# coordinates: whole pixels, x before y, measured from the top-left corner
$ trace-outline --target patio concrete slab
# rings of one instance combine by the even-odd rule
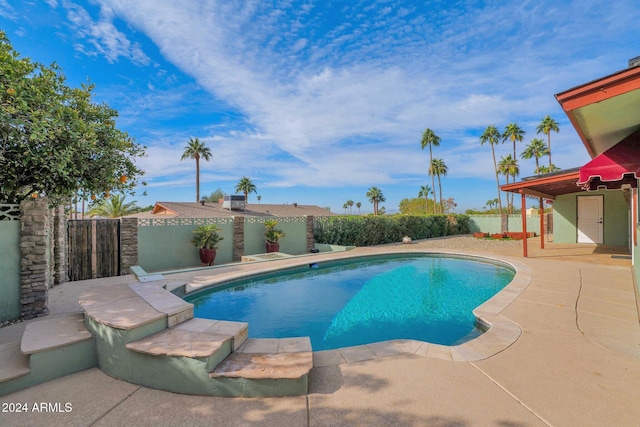
[[[542,426],[546,424],[487,378],[470,364],[447,361],[410,355],[403,355],[394,357],[331,367],[317,368],[314,373],[312,393],[309,397],[309,421],[312,426],[360,425],[373,426],[386,426],[513,425]]]
[[[610,351],[594,345],[579,332],[567,333],[544,330],[526,330],[516,345],[493,357],[473,364],[493,380],[553,425],[564,426],[602,426],[606,425],[627,426],[637,425],[640,394],[640,363],[621,358]]]
[[[297,427],[307,426],[307,410],[306,397],[294,397],[251,399],[229,398],[217,398],[174,394],[157,390],[142,388],[96,422],[95,427],[169,426],[238,426],[249,427],[253,426],[280,427],[286,426]]]

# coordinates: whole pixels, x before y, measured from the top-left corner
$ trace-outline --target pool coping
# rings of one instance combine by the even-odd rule
[[[403,339],[392,340],[331,350],[313,351],[313,367],[332,366],[375,359],[402,354],[410,354],[458,362],[472,362],[486,359],[505,350],[515,343],[523,332],[518,324],[500,313],[515,301],[532,282],[533,272],[530,267],[512,258],[494,255],[482,255],[462,250],[449,250],[445,249],[429,250],[413,248],[408,245],[400,250],[390,250],[384,247],[368,248],[358,248],[351,251],[313,254],[313,259],[320,261],[336,261],[377,255],[426,254],[438,254],[483,260],[505,265],[515,270],[515,275],[512,281],[494,296],[473,310],[479,327],[485,332],[477,337],[458,345],[448,346],[415,340]],[[214,276],[196,276],[184,285],[187,295],[214,286],[222,285],[230,281],[308,264],[310,255],[303,257],[294,257],[253,264],[251,269],[240,268],[224,273],[219,268]],[[263,338],[268,341],[273,338]]]

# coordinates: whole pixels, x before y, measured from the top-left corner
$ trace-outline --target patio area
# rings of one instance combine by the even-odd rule
[[[415,354],[375,355],[375,349],[361,352],[362,356],[315,368],[311,372],[309,396],[277,398],[224,398],[181,395],[147,388],[111,378],[98,369],[91,369],[0,397],[0,406],[3,410],[10,403],[27,403],[28,413],[0,413],[2,425],[76,425],[80,426],[179,425],[271,425],[275,426],[400,425],[470,426],[474,425],[531,426],[600,425],[635,426],[640,418],[640,327],[629,254],[622,248],[583,245],[556,245],[545,242],[546,249],[539,250],[539,238],[529,239],[529,258],[522,258],[522,242],[512,241],[499,242],[481,241],[465,236],[418,241],[411,245],[387,245],[383,250],[458,250],[463,253],[496,257],[525,264],[534,272],[531,284],[500,314],[519,325],[523,332],[514,344],[487,359],[470,362],[453,361],[452,354],[441,353],[438,358]],[[96,281],[66,283],[50,290],[50,316],[79,311],[78,294]],[[26,322],[0,329],[0,344],[20,338]],[[33,404],[48,403],[61,410],[35,412]],[[105,283],[136,282],[133,276],[105,279]],[[375,253],[382,247],[354,249],[361,254]],[[219,274],[250,265],[221,268]],[[328,255],[318,254],[312,257],[319,260]],[[192,278],[204,273],[190,272]],[[287,260],[270,261],[285,264]]]

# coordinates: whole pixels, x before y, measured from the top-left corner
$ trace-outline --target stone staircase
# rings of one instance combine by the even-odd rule
[[[248,323],[193,318],[193,306],[165,289],[166,282],[158,282],[96,286],[83,293],[79,301],[85,313],[38,321],[27,325],[21,343],[0,344],[0,359],[6,362],[0,368],[0,395],[9,393],[68,374],[96,366],[113,377],[148,387],[185,394],[251,397],[305,395],[308,391],[308,374],[314,363],[309,338],[271,339],[248,339]]]
[[[31,323],[26,326],[21,342],[11,342],[0,345],[0,359],[2,363],[0,370],[0,395],[6,394],[73,373],[97,366],[95,339],[84,325],[82,313],[52,318]]]

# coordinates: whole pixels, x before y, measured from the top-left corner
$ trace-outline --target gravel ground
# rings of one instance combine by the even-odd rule
[[[506,239],[502,240],[496,239],[482,239],[474,238],[473,235],[457,235],[455,236],[450,236],[413,241],[412,244],[422,248],[462,249],[469,250],[484,250],[489,251],[522,248],[522,240],[514,240]]]

